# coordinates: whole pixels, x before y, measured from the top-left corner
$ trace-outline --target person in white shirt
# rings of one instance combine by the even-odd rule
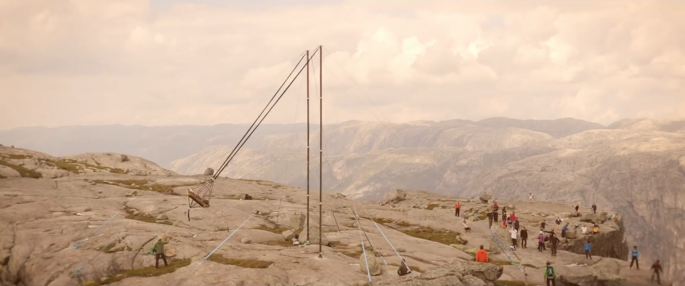
[[[517,238],[518,232],[517,230],[512,228],[510,231],[511,235],[512,244],[514,247],[514,249],[516,249],[517,243]]]
[[[586,234],[587,232],[587,228],[584,224],[581,228],[581,230],[582,234]]]
[[[529,204],[531,204],[533,199],[533,195],[531,191],[529,194]]]

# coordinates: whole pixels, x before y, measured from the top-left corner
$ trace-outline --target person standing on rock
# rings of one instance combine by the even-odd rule
[[[505,222],[507,218],[507,214],[506,207],[505,205],[502,209],[502,218],[503,222]]]
[[[597,213],[597,208],[596,204],[593,203],[591,207],[592,213],[595,214]]]
[[[460,216],[460,210],[461,206],[459,201],[457,201],[454,207],[455,209],[455,216],[458,217]]]
[[[533,199],[533,195],[532,192],[529,192],[529,204],[531,204]]]
[[[168,266],[165,254],[164,253],[164,245],[168,243],[166,242],[165,242],[160,238],[154,246],[153,250],[153,254],[155,254],[156,263],[155,264],[155,268],[158,268],[159,260],[160,259],[162,259],[164,263],[165,267]]]
[[[517,247],[517,240],[518,232],[517,230],[512,228],[510,231],[511,236],[512,244],[515,250]]]
[[[592,260],[591,253],[592,246],[588,238],[584,244],[584,250],[586,257],[586,259]]]
[[[489,261],[487,253],[484,249],[483,245],[480,245],[480,249],[476,252],[475,256],[475,260],[476,262],[480,262],[489,263]]]
[[[547,222],[543,221],[541,223],[541,231],[544,231],[545,229],[546,223]]]
[[[547,261],[543,280],[544,279],[546,281],[546,285],[549,286],[551,281],[551,286],[555,286],[555,283],[556,277],[554,268],[552,267],[550,262],[548,262]]]
[[[523,227],[520,234],[521,240],[521,247],[523,248],[527,248],[527,242],[528,236],[527,229],[524,227]],[[517,222],[518,224],[518,221]]]
[[[561,232],[561,237],[564,238],[566,237],[566,233],[568,229],[568,222],[562,227]]]
[[[492,228],[493,220],[493,216],[497,214],[493,214],[493,212],[489,212],[487,213],[489,224],[489,228]]]
[[[575,209],[576,213],[580,212],[579,211],[579,206],[580,205],[576,204]]]
[[[551,251],[552,257],[556,257],[557,255],[557,248],[559,241],[559,240],[554,233],[552,233],[549,238],[551,246]]]
[[[539,235],[538,236],[538,248],[539,252],[543,252],[544,248],[545,250],[544,241],[544,236],[543,231],[540,231]]]
[[[587,227],[588,226],[584,225],[581,227],[581,231],[583,235],[587,234]]]
[[[514,229],[516,229],[518,231],[520,228],[520,224],[518,220],[515,220],[514,223]]]
[[[629,269],[632,269],[633,263],[635,263],[638,271],[639,269],[639,263],[638,258],[639,254],[637,248],[637,246],[634,246],[634,248],[631,253],[631,263]]]
[[[660,264],[660,260],[657,260],[652,266],[651,268],[652,272],[651,281],[654,281],[654,277],[656,276],[658,285],[661,285],[660,280],[660,273],[662,273],[662,268]]]

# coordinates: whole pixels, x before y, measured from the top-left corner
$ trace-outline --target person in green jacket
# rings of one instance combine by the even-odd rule
[[[165,254],[164,253],[164,245],[168,243],[166,242],[165,242],[161,239],[159,239],[154,246],[153,250],[153,254],[155,254],[155,258],[156,262],[155,264],[155,268],[158,268],[158,263],[160,258],[163,260],[165,267],[168,266]]]
[[[552,286],[555,286],[555,282],[556,274],[554,269],[550,264],[552,263],[548,262],[547,262],[543,278],[546,282],[546,286],[550,286],[550,281]]]

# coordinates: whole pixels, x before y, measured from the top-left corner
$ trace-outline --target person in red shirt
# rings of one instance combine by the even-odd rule
[[[457,201],[454,207],[455,209],[455,216],[459,217],[460,215],[460,208],[461,206],[459,201]]]
[[[513,224],[514,220],[515,222],[516,220],[515,212],[512,212],[509,217],[510,220]]]
[[[475,256],[475,260],[476,262],[480,262],[489,263],[489,259],[488,258],[487,253],[484,249],[483,245],[480,245],[480,249],[476,252]]]

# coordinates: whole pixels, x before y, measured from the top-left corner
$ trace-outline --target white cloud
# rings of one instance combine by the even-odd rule
[[[545,1],[319,1],[314,6],[288,0],[267,8],[245,2],[194,1],[152,2],[142,0],[120,1],[36,1],[0,0],[0,119],[0,129],[27,125],[122,124],[209,124],[225,122],[251,122],[291,69],[300,52],[324,44],[324,107],[336,109],[325,120],[439,120],[455,118],[479,119],[494,116],[525,118],[553,118],[568,116],[605,123],[629,116],[682,117],[685,99],[685,18],[680,15],[685,3],[676,1]],[[304,120],[303,82],[297,82],[267,122],[292,122],[295,108],[300,108],[298,119]],[[317,54],[310,70],[312,97],[318,97],[318,58]],[[310,106],[318,109],[318,98]]]

